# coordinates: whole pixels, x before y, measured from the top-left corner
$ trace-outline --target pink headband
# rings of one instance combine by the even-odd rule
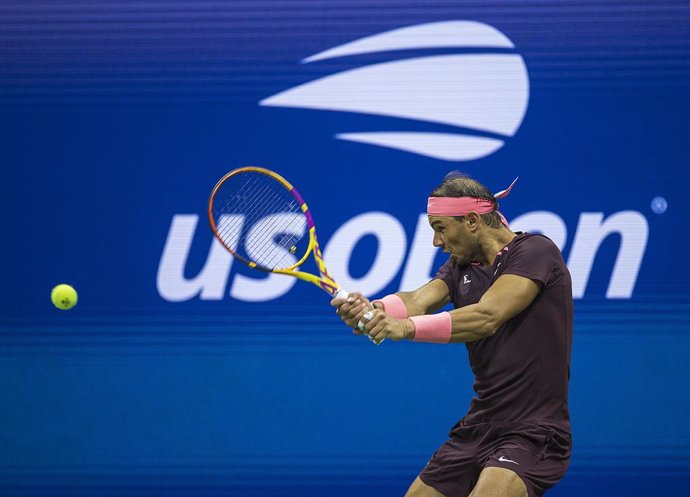
[[[463,216],[473,211],[479,214],[484,214],[496,211],[501,218],[503,224],[508,227],[507,219],[497,210],[493,202],[483,199],[471,197],[428,197],[427,214],[433,216]],[[499,192],[494,195],[495,198],[502,198],[508,195],[518,178],[516,178],[508,188]]]

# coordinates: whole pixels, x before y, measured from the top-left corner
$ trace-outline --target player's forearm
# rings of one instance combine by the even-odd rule
[[[452,326],[450,342],[469,342],[489,337],[495,334],[499,326],[496,315],[492,311],[481,304],[474,304],[450,311]]]
[[[418,303],[414,297],[414,292],[398,292],[393,295],[400,299],[404,305],[404,311],[407,316],[414,316],[423,315],[429,313],[430,311]],[[373,306],[384,310],[384,304],[380,301],[374,301]]]
[[[417,321],[408,319],[403,325],[405,338],[410,340],[460,343],[473,341],[493,336],[500,324],[495,313],[488,307],[481,304],[474,304],[448,312],[450,323],[447,316],[444,320],[442,315],[433,315],[432,320]],[[420,334],[426,338],[433,337],[429,340],[420,338],[417,334],[417,326],[425,327]],[[441,336],[445,334],[445,339]],[[446,331],[442,331],[445,327]]]
[[[428,312],[415,298],[414,292],[397,292],[396,294],[403,302],[407,311],[408,316],[416,316],[425,314]]]
[[[396,295],[402,300],[406,307],[408,316],[419,316],[434,313],[448,303],[449,297],[437,301],[426,299],[416,291],[410,292],[397,292]]]
[[[420,316],[433,313],[447,304],[450,300],[449,291],[444,281],[434,279],[413,291],[402,291],[384,297],[378,302],[373,303],[376,307],[384,309],[391,316],[399,319],[403,319],[412,316]]]

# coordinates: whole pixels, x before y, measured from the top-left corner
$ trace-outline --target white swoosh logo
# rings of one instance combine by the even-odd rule
[[[489,25],[472,21],[443,21],[432,23],[427,23],[398,29],[367,37],[327,50],[306,58],[301,62],[306,63],[332,58],[369,53],[409,49],[461,47],[466,48],[514,48],[513,43],[499,31]]]
[[[340,139],[392,148],[447,161],[456,161],[476,159],[493,153],[504,145],[503,140],[446,133],[416,132],[363,132],[361,133],[340,133],[335,136]]]
[[[529,84],[526,68],[522,57],[516,54],[489,53],[485,54],[458,54],[418,57],[370,65],[324,77],[281,92],[261,101],[259,105],[353,112],[416,120],[490,133],[498,137],[473,136],[457,132],[419,132],[389,131],[340,133],[335,136],[340,139],[393,148],[445,160],[471,160],[491,154],[503,146],[502,137],[512,137],[521,124],[527,109]],[[484,24],[466,21],[450,21],[409,27],[372,36],[330,49],[303,60],[309,62],[350,55],[394,50],[445,47],[513,48],[513,44],[500,32]]]
[[[518,465],[520,464],[515,461],[508,459],[503,456],[502,456],[497,459],[501,462],[508,462]]]

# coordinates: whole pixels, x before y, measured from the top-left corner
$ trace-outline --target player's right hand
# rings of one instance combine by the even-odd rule
[[[354,334],[363,334],[357,324],[364,319],[364,315],[373,308],[371,302],[359,292],[354,292],[349,294],[348,299],[339,298],[335,298],[331,301],[331,305],[337,308],[336,312],[347,326],[352,327]]]

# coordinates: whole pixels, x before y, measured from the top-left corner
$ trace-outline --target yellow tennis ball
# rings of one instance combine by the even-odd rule
[[[52,303],[58,308],[64,310],[70,309],[77,304],[78,296],[76,291],[72,286],[65,284],[59,284],[52,289],[51,296]]]
[[[295,254],[297,250],[297,247],[293,245],[294,246],[291,246],[289,250],[291,252],[289,253]]]

